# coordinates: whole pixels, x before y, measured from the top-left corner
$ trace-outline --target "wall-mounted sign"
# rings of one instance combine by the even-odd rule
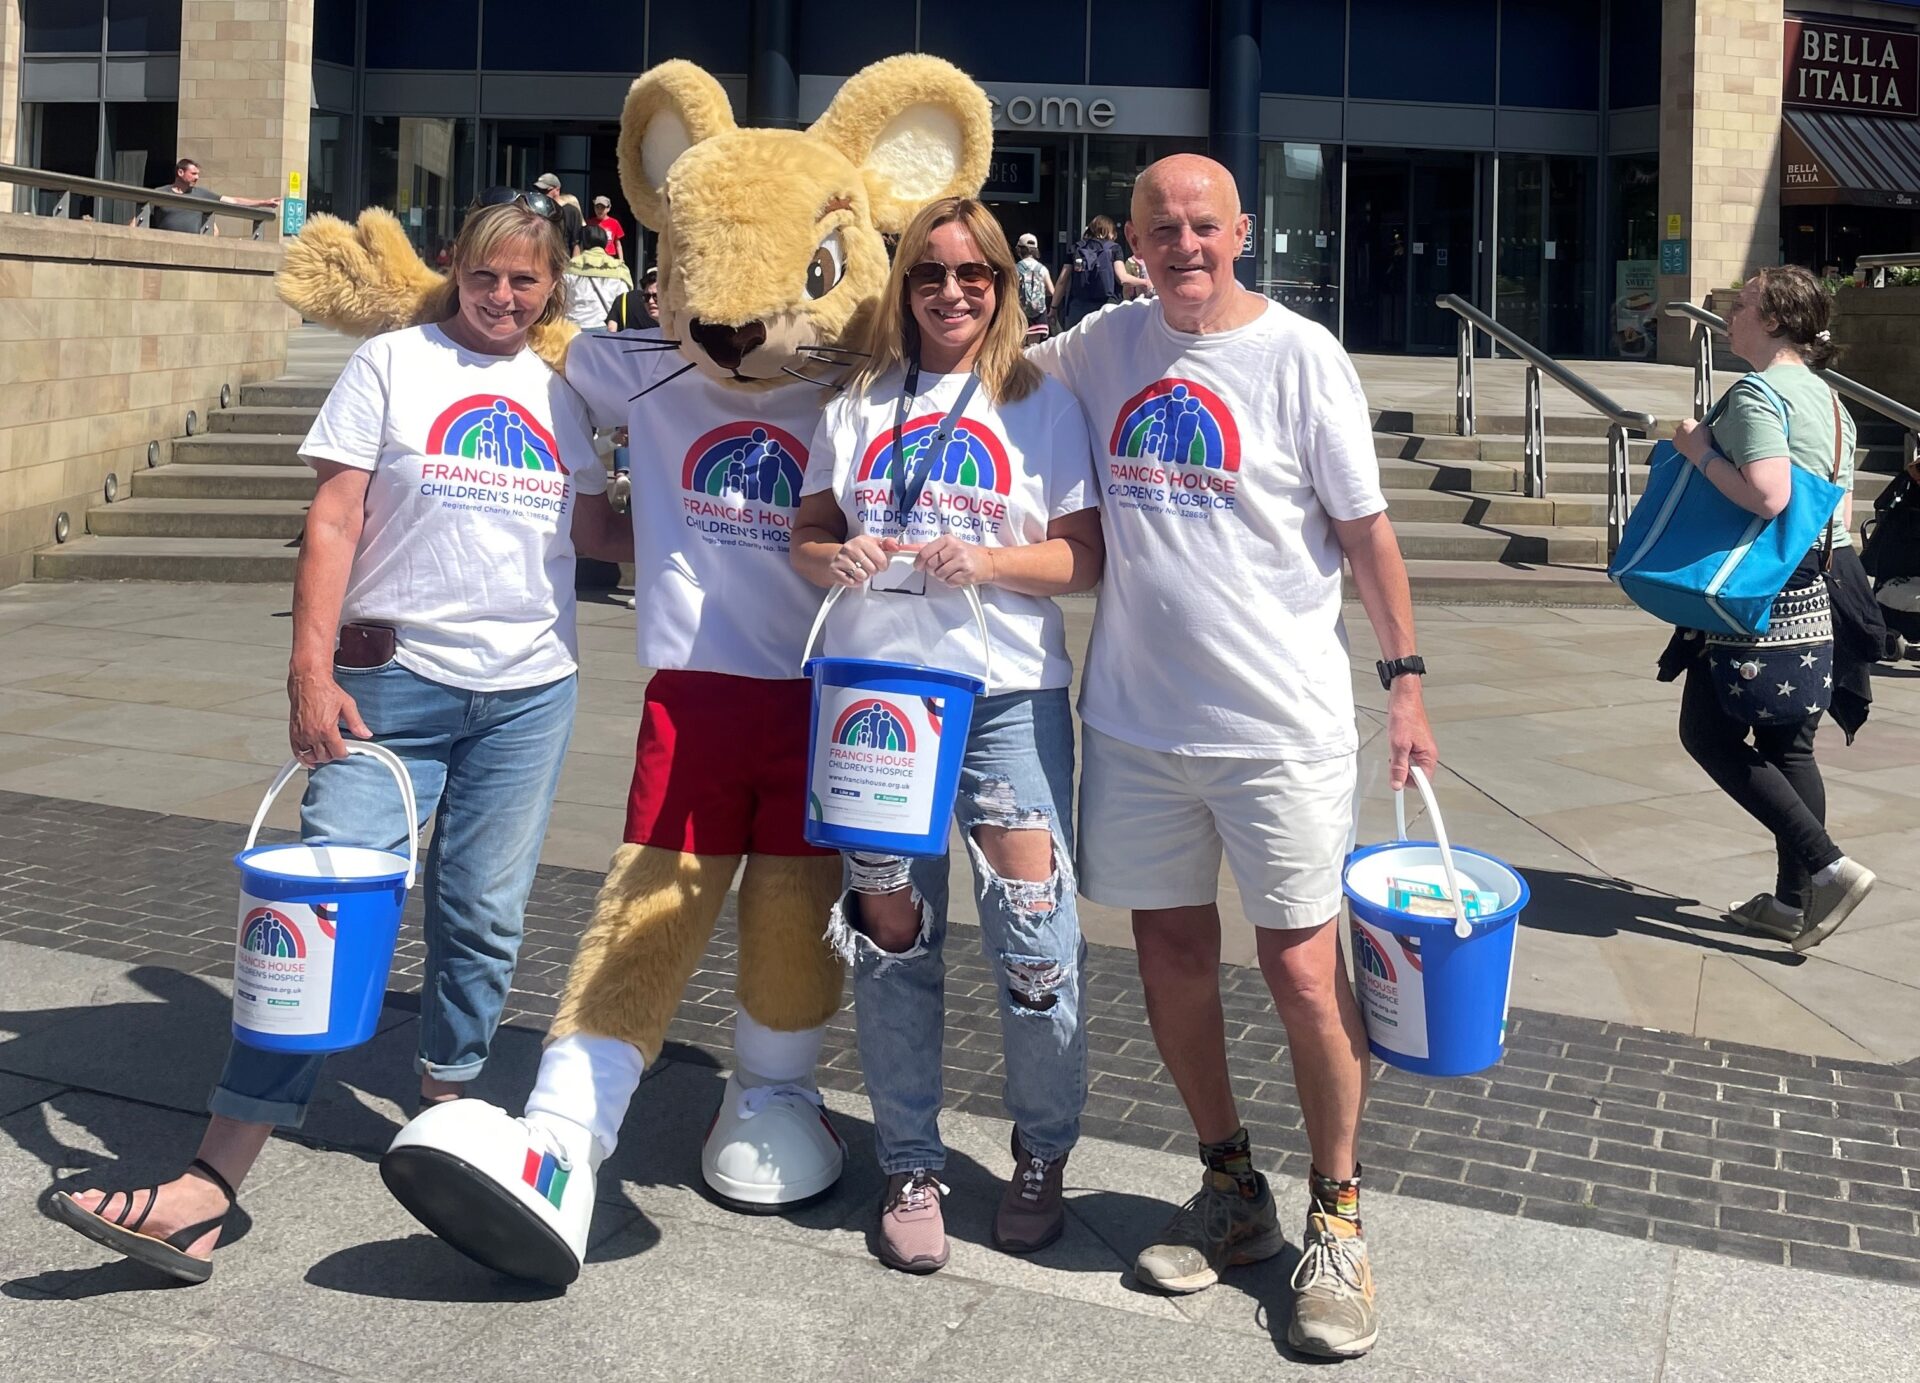
[[[1039,198],[1040,149],[1036,147],[1008,147],[995,145],[981,193],[981,199],[988,202],[1005,201],[1033,201]]]
[[[1102,96],[1088,100],[1076,95],[1022,92],[1005,98],[990,93],[988,98],[996,127],[1074,131],[1110,128],[1119,114],[1114,102]]]
[[[1666,217],[1666,239],[1677,239],[1682,237],[1684,233],[1684,222],[1681,213],[1669,213]]]
[[[1685,275],[1688,271],[1688,242],[1683,239],[1667,239],[1660,242],[1659,272],[1663,275]]]
[[[1783,103],[1790,106],[1835,109],[1913,118],[1920,117],[1920,35],[1909,32],[1863,27],[1807,17],[1788,16],[1785,23]]]

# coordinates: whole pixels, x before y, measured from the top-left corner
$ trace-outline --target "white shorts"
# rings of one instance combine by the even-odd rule
[[[1351,838],[1357,759],[1353,754],[1312,761],[1202,757],[1141,748],[1083,725],[1083,760],[1077,849],[1080,891],[1098,904],[1140,910],[1215,902],[1223,847],[1250,923],[1278,930],[1315,927],[1335,918],[1341,907],[1340,869]]]

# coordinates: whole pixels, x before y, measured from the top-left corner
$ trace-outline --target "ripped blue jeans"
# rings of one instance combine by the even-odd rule
[[[961,772],[954,819],[969,846],[985,959],[995,974],[1005,1065],[1003,1100],[1028,1151],[1050,1160],[1066,1154],[1077,1140],[1086,1093],[1086,1018],[1083,1002],[1085,948],[1077,921],[1071,815],[1074,745],[1067,690],[992,695],[977,702]],[[906,952],[886,952],[859,929],[856,885],[869,888],[887,869],[873,860],[848,865],[849,888],[832,912],[828,939],[853,966],[859,1053],[874,1116],[878,1159],[885,1173],[942,1169],[947,1156],[937,1128],[943,1093],[942,1059],[949,861],[945,855],[902,861],[921,916],[921,934]],[[1006,880],[997,875],[971,833],[979,825],[1051,831],[1053,872],[1047,880]]]

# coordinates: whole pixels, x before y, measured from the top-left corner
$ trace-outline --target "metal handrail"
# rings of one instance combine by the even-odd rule
[[[1903,447],[1905,465],[1912,466],[1920,452],[1920,410],[1900,402],[1831,369],[1817,369],[1813,372],[1839,394],[1856,402],[1895,423],[1904,430]],[[1703,419],[1712,400],[1711,336],[1728,336],[1728,324],[1723,318],[1690,302],[1676,301],[1664,305],[1664,315],[1689,320],[1695,324],[1695,419]]]
[[[161,206],[208,215],[232,216],[252,221],[252,239],[262,239],[262,228],[279,214],[275,209],[252,207],[186,196],[167,191],[8,164],[0,162],[0,183],[60,192],[51,217],[64,219],[70,217],[70,202],[73,195],[88,196],[101,200],[132,202],[136,205],[135,225],[149,227],[152,207]]]
[[[1854,262],[1856,272],[1863,269],[1872,271],[1870,286],[1877,289],[1886,287],[1885,269],[1891,267],[1909,267],[1920,266],[1920,252],[1902,252],[1900,253],[1865,255],[1856,257]]]
[[[1435,305],[1459,317],[1456,357],[1456,427],[1461,436],[1474,436],[1475,414],[1472,332],[1481,331],[1526,361],[1525,392],[1524,494],[1535,499],[1545,496],[1545,462],[1546,442],[1540,380],[1545,374],[1608,420],[1608,529],[1610,553],[1617,547],[1628,511],[1627,429],[1651,432],[1657,420],[1648,413],[1625,409],[1565,366],[1457,294],[1438,295]]]

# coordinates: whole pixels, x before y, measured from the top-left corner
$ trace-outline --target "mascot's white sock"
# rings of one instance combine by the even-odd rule
[[[596,1169],[616,1148],[619,1132],[646,1067],[640,1050],[624,1040],[576,1033],[549,1044],[543,1054],[536,1082],[525,1108],[529,1119],[551,1129],[574,1158],[586,1157]]]
[[[821,1027],[795,1032],[781,1032],[762,1025],[743,1010],[737,1010],[734,1038],[737,1077],[742,1087],[788,1084],[812,1085],[814,1072],[823,1044],[825,1028]]]

